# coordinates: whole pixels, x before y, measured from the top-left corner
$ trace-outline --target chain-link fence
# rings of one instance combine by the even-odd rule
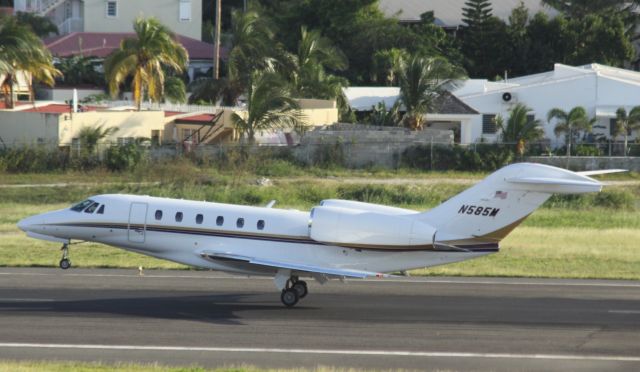
[[[328,143],[309,143],[291,146],[273,146],[232,143],[212,145],[195,145],[191,143],[180,143],[156,145],[149,142],[103,143],[87,146],[77,142],[60,145],[54,143],[24,144],[17,143],[0,145],[0,171],[40,171],[64,169],[84,169],[103,167],[113,170],[129,169],[141,163],[167,162],[181,157],[200,164],[222,167],[261,166],[272,161],[283,161],[302,166],[363,168],[368,167],[395,168],[401,167],[428,170],[490,171],[513,162],[530,159],[551,164],[564,166],[568,147],[560,146],[553,148],[549,142],[524,144],[510,143],[477,143],[461,145],[446,142],[374,141],[359,141],[351,140]],[[575,144],[570,147],[571,163],[578,167],[596,163],[598,167],[606,167],[611,158],[626,168],[640,169],[635,163],[640,163],[640,144],[635,142],[627,144],[626,157],[624,144],[620,142],[607,143]]]

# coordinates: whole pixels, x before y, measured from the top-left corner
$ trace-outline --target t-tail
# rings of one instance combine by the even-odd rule
[[[498,170],[479,183],[446,201],[437,207],[418,215],[418,219],[436,228],[434,243],[435,248],[465,250],[465,246],[476,250],[483,247],[497,249],[499,241],[504,238],[528,216],[554,194],[574,194],[599,192],[604,185],[584,174],[612,173],[612,171],[573,172],[568,170],[545,165],[529,163],[517,163]]]

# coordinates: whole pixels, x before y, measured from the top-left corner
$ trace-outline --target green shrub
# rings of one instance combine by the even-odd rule
[[[430,145],[418,145],[407,148],[403,153],[401,157],[401,165],[406,167],[430,170],[448,170],[471,171],[493,171],[502,167],[512,162],[514,158],[512,146],[495,144],[478,144],[466,147],[458,146],[452,146],[434,145],[432,150]]]
[[[135,168],[139,164],[143,157],[143,149],[141,146],[134,144],[128,144],[124,145],[112,146],[105,151],[104,160],[105,165],[109,170],[116,171],[122,171]]]

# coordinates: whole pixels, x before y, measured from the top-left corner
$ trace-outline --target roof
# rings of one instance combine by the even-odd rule
[[[436,98],[434,102],[434,109],[432,114],[436,114],[475,115],[480,113],[472,108],[461,100],[451,93],[446,90],[443,94]]]
[[[380,102],[384,102],[387,108],[391,108],[397,100],[400,94],[400,88],[396,87],[348,87],[343,89],[343,93],[351,108],[356,111],[369,111]]]
[[[82,55],[103,58],[107,56],[120,46],[122,40],[126,38],[136,37],[134,33],[110,33],[88,32],[77,32],[50,38],[44,40],[45,45],[55,57],[67,57],[77,55]],[[212,59],[213,55],[213,45],[186,36],[176,35],[177,40],[184,46],[188,53],[191,60],[206,59]],[[226,58],[226,51],[223,47],[221,51],[222,58]]]
[[[175,120],[176,123],[181,124],[199,124],[203,125],[207,124],[211,124],[216,116],[217,115],[211,114],[205,114],[199,113],[201,114],[197,114],[190,116],[182,117]]]
[[[545,84],[549,84],[572,80],[587,76],[593,76],[602,77],[630,84],[640,85],[640,72],[631,70],[622,69],[599,64],[590,64],[579,66],[572,66],[556,63],[553,70],[541,73],[514,78],[510,78],[507,82],[491,82],[485,79],[472,79],[464,81],[458,89],[453,90],[456,96],[465,98],[500,91],[507,91],[520,89],[532,86],[537,86]]]
[[[26,109],[20,112],[36,112],[48,114],[63,114],[71,112],[71,107],[67,104],[50,104],[48,105]],[[99,107],[93,106],[79,105],[79,111],[83,112],[90,111],[96,111]]]
[[[387,109],[391,108],[399,98],[400,94],[400,88],[396,87],[350,87],[343,88],[343,92],[351,108],[357,111],[369,111],[380,102],[384,102]],[[459,99],[452,93],[445,91],[442,95],[437,98],[434,103],[434,108],[431,113],[434,114],[474,115],[478,114],[478,112]]]
[[[433,11],[436,19],[436,24],[446,27],[456,27],[464,24],[462,21],[462,9],[466,0],[380,0],[380,9],[389,17],[396,16],[401,22],[416,22],[420,20],[420,15],[429,11]],[[554,9],[544,6],[541,0],[491,0],[493,15],[503,20],[507,20],[512,10],[520,5],[521,1],[528,9],[531,16],[540,11],[548,14],[554,16],[558,14]]]

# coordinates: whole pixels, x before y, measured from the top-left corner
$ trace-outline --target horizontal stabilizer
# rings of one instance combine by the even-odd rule
[[[580,175],[587,176],[591,176],[598,175],[615,173],[628,172],[628,170],[622,169],[610,169],[606,170],[600,170],[586,171],[574,172]]]
[[[335,268],[311,265],[269,260],[246,256],[220,252],[204,251],[200,253],[203,258],[213,260],[233,261],[251,264],[261,266],[282,269],[286,269],[303,272],[314,273],[343,277],[361,278],[374,277],[388,277],[389,275],[380,273],[358,270]]]
[[[523,190],[546,193],[569,194],[599,192],[602,188],[602,184],[598,181],[587,178],[583,180],[557,178],[535,177],[515,177],[506,179],[507,182],[521,186]]]

